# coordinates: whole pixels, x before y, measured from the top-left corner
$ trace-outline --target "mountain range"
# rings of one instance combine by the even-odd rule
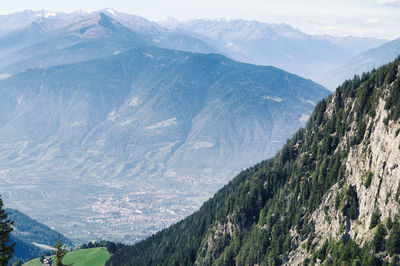
[[[33,22],[25,27],[9,32],[0,38],[0,57],[2,61],[0,65],[0,73],[6,76],[36,67],[46,67],[82,61],[113,55],[137,47],[157,46],[165,48],[174,47],[179,50],[183,50],[203,52],[214,50],[199,40],[194,39],[189,36],[167,32],[151,22],[136,16],[123,16],[119,19],[125,22],[126,26],[122,25],[117,19],[112,18],[114,13],[95,12],[86,15],[78,14],[60,18],[56,17],[42,18]],[[62,23],[58,23],[61,19]]]
[[[379,39],[354,37],[350,36],[344,37],[321,35],[309,35],[286,24],[273,24],[256,21],[236,20],[194,20],[186,22],[180,22],[171,18],[164,21],[163,25],[170,29],[179,30],[187,34],[200,39],[212,46],[217,47],[221,53],[240,61],[260,65],[273,65],[295,74],[315,80],[333,90],[344,80],[335,80],[335,83],[331,82],[330,78],[323,75],[342,65],[354,57],[365,51],[375,48],[388,41]]]
[[[188,52],[155,47],[169,42],[154,42],[154,37],[135,28],[152,28],[157,33],[157,27],[134,17],[114,19],[110,13],[95,12],[69,25],[46,27],[52,30],[43,30],[40,22],[34,22],[27,27],[10,32],[1,37],[6,60],[2,61],[1,72],[8,74],[0,81],[0,123],[1,193],[8,206],[18,209],[62,232],[70,238],[81,242],[103,238],[133,242],[161,229],[196,210],[200,204],[221,187],[238,171],[274,154],[299,126],[304,125],[316,102],[330,93],[325,88],[311,81],[270,66],[258,66],[237,62],[221,55]],[[134,26],[120,23],[128,18],[140,21]],[[31,38],[24,43],[19,41],[31,31]],[[53,17],[43,20],[51,24]]]
[[[323,35],[310,35],[285,24],[273,24],[255,21],[237,20],[196,20],[181,22],[171,18],[159,23],[153,22],[138,16],[126,14],[109,9],[89,13],[80,10],[70,14],[42,11],[26,11],[9,15],[0,16],[0,21],[4,22],[0,32],[0,43],[4,44],[0,52],[0,75],[5,76],[32,67],[43,67],[65,63],[76,62],[123,51],[129,47],[129,43],[140,39],[142,45],[186,51],[206,53],[218,53],[243,62],[261,65],[271,65],[307,78],[311,78],[332,90],[338,86],[343,79],[358,73],[362,69],[368,71],[371,65],[362,66],[366,63],[356,57],[362,53],[385,44],[387,40],[347,36],[343,37]],[[83,29],[78,24],[84,23],[89,29],[101,14],[109,18],[109,26],[113,25],[122,29],[124,37],[122,42],[116,42],[117,38],[109,35],[107,39],[97,39],[98,33],[95,26],[85,33],[77,33],[74,29]],[[361,65],[360,69],[352,69],[345,67],[352,58],[351,66]],[[64,31],[62,38],[58,38],[60,31]],[[386,63],[395,58],[391,53],[390,58]],[[49,33],[57,30],[57,33],[49,34],[53,37],[48,37]],[[358,70],[358,72],[347,75],[348,71],[353,72]],[[15,53],[9,52],[10,47]],[[96,49],[89,48],[96,45]]]

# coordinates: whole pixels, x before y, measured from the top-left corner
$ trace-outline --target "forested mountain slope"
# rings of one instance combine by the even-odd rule
[[[362,265],[396,264],[400,248],[400,223],[399,219],[400,175],[398,164],[400,159],[400,90],[399,60],[370,73],[345,82],[333,95],[318,103],[305,129],[300,129],[274,158],[260,163],[242,172],[201,207],[199,211],[170,227],[133,246],[121,250],[111,258],[107,265],[274,265],[286,264],[291,265],[320,263],[330,265],[339,265],[343,263]]]
[[[13,262],[18,260],[25,261],[49,253],[53,253],[48,249],[54,246],[59,238],[62,242],[68,246],[72,246],[72,242],[63,235],[40,223],[17,210],[13,209],[5,209],[9,219],[13,222],[13,230],[11,234],[11,241],[15,243]]]

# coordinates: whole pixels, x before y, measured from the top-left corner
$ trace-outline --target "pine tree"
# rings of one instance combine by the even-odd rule
[[[55,246],[55,251],[56,262],[56,266],[64,266],[64,264],[62,262],[63,257],[67,254],[67,250],[64,248],[64,244],[61,240],[59,234],[57,242]]]
[[[13,222],[12,222],[8,219],[7,218],[7,214],[3,208],[3,202],[0,196],[0,265],[6,265],[13,256],[14,248],[14,244],[11,243],[10,238],[10,234],[13,230],[12,226]]]

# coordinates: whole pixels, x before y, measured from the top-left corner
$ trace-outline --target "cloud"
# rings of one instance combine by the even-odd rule
[[[384,5],[399,6],[400,4],[400,0],[376,0],[376,3],[380,5]]]

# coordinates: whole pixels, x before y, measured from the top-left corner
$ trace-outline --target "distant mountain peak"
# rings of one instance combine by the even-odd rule
[[[162,22],[162,25],[173,29],[176,28],[194,32],[201,35],[213,38],[233,39],[252,40],[256,40],[264,38],[271,39],[277,39],[287,37],[299,39],[302,38],[307,38],[307,35],[299,30],[294,28],[291,26],[283,23],[277,24],[262,22],[256,20],[228,19],[223,18],[218,20],[203,19],[193,20],[185,22],[180,22],[169,20]]]
[[[124,33],[133,34],[131,31],[116,20],[103,11],[98,13],[94,13],[78,22],[69,26],[69,31],[74,32],[79,35],[83,35],[91,38],[98,37],[104,34],[108,35],[118,33]]]
[[[100,20],[99,18],[98,23],[104,27],[109,28],[114,28],[116,24],[120,24],[119,23],[105,13],[104,12],[100,12]]]
[[[114,9],[110,8],[107,8],[102,10],[99,12],[106,13],[112,15],[116,15],[120,13]]]

